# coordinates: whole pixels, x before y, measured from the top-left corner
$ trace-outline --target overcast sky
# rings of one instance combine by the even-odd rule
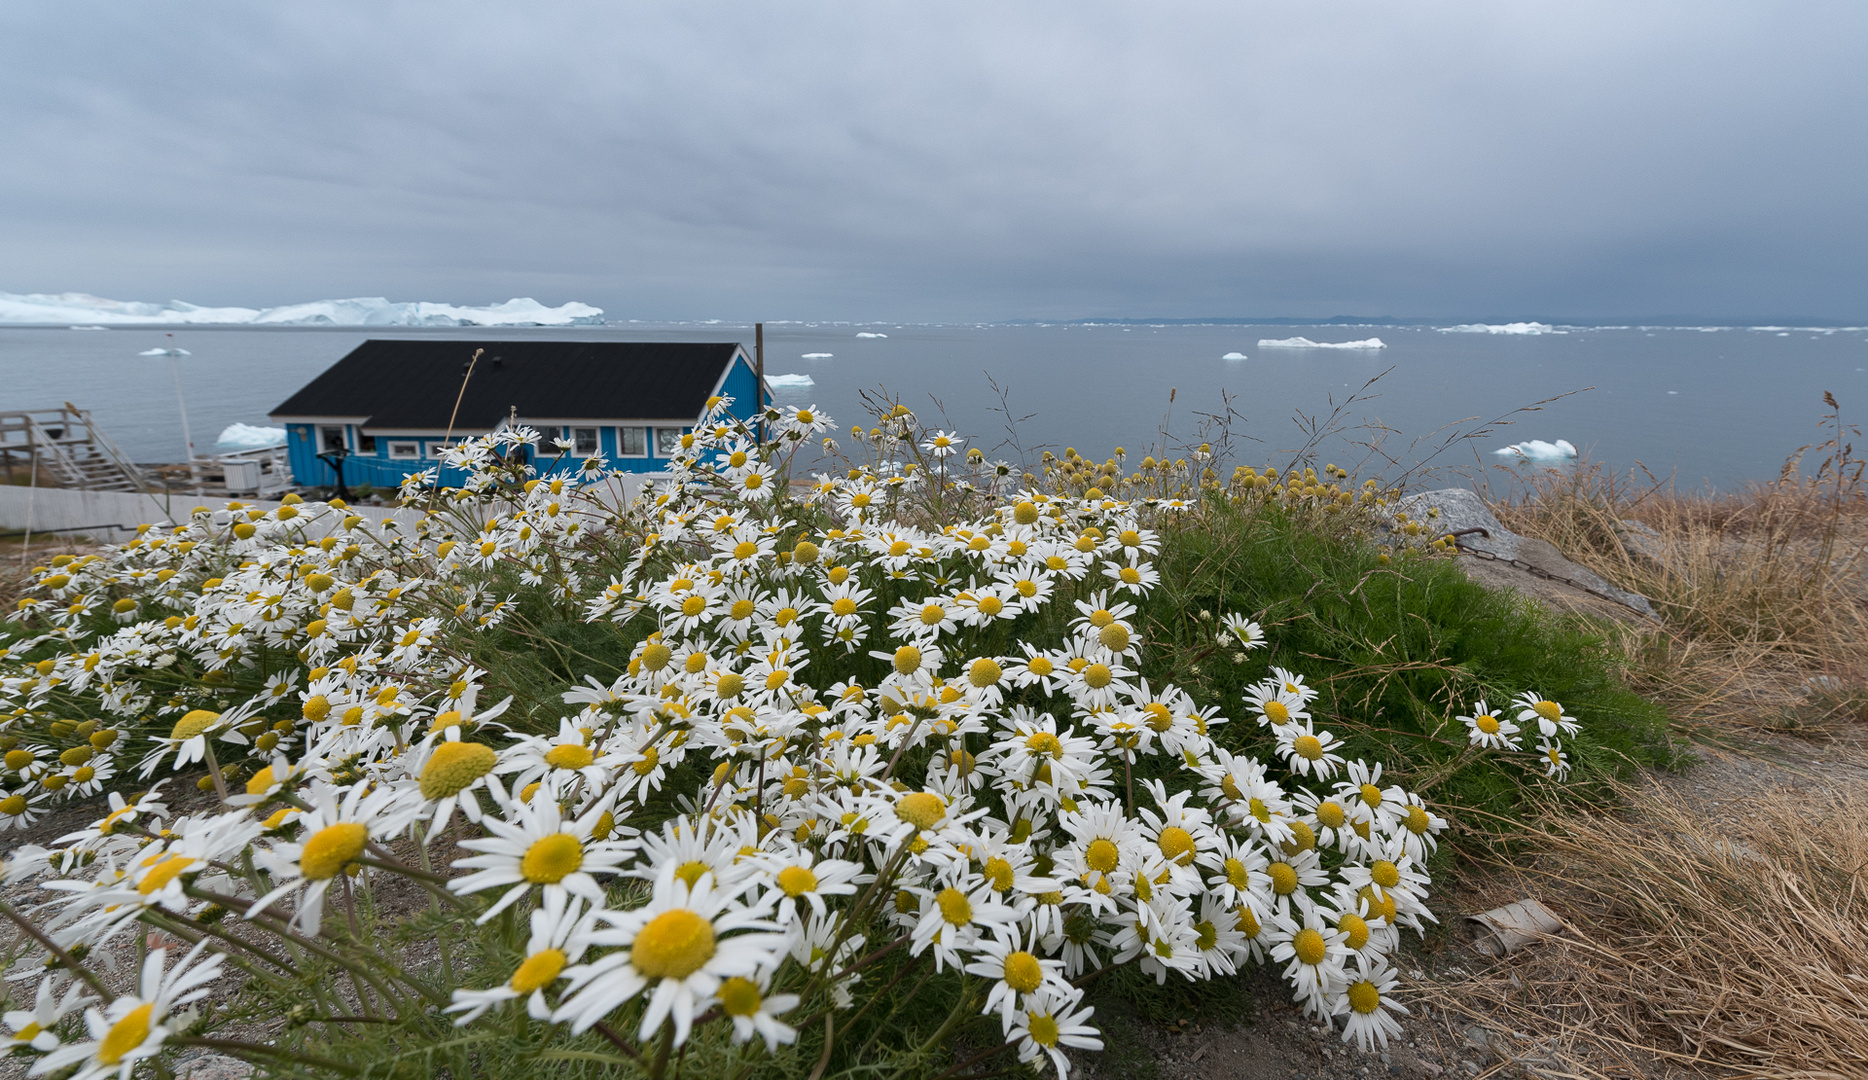
[[[644,2],[637,0],[408,3],[13,0],[0,7],[0,290],[259,306],[348,295],[481,303],[518,296],[599,304],[613,318],[997,320],[1036,317],[1386,314],[1505,318],[1651,315],[1868,317],[1868,4],[1643,0],[1292,2]]]

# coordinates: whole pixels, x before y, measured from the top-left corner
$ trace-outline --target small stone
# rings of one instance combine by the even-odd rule
[[[1391,1063],[1391,1056],[1388,1052],[1384,1051],[1379,1054],[1379,1059],[1383,1064],[1387,1064]]]
[[[1477,1076],[1480,1071],[1480,1066],[1474,1061],[1467,1059],[1462,1059],[1460,1062],[1461,1067],[1471,1076]]]
[[[1436,1077],[1440,1076],[1444,1071],[1443,1067],[1436,1063],[1424,1060],[1420,1062],[1421,1067],[1429,1076]]]

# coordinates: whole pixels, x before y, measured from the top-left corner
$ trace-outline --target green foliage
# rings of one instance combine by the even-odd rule
[[[1201,704],[1220,704],[1236,717],[1242,691],[1277,665],[1301,672],[1322,693],[1311,708],[1319,724],[1345,739],[1344,756],[1384,762],[1398,779],[1442,806],[1512,818],[1541,781],[1506,755],[1467,753],[1465,729],[1454,719],[1481,699],[1504,715],[1514,695],[1533,688],[1583,721],[1582,735],[1565,745],[1577,770],[1565,790],[1575,795],[1636,765],[1671,762],[1664,709],[1637,696],[1623,681],[1616,653],[1597,629],[1575,618],[1558,617],[1521,598],[1490,591],[1468,579],[1449,557],[1403,554],[1397,558],[1347,527],[1348,519],[1293,511],[1271,504],[1244,511],[1216,499],[1184,526],[1167,530],[1157,565],[1163,581],[1144,609],[1156,673],[1190,689]],[[1244,614],[1263,623],[1271,648],[1240,655],[1216,645],[1209,614]],[[1272,740],[1248,721],[1235,720],[1216,735],[1229,748],[1265,750]],[[1450,813],[1468,828],[1484,830],[1494,819]]]

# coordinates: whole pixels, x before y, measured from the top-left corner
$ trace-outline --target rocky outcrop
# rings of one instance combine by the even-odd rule
[[[1487,585],[1515,588],[1530,595],[1548,598],[1551,590],[1548,585],[1532,585],[1526,578],[1549,583],[1617,604],[1649,619],[1656,618],[1647,598],[1619,588],[1564,557],[1556,548],[1544,541],[1519,535],[1503,527],[1478,495],[1466,489],[1451,488],[1418,493],[1399,500],[1395,509],[1429,526],[1435,535],[1456,534],[1456,544],[1474,557],[1467,567],[1468,573]]]

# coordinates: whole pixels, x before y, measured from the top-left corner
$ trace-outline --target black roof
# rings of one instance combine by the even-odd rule
[[[739,346],[735,343],[643,343],[631,342],[416,340],[366,340],[271,412],[275,418],[368,416],[367,427],[416,430],[448,428],[467,365],[476,350],[485,350],[465,388],[453,426],[460,431],[491,431],[516,407],[519,416],[555,419],[684,419],[698,416]]]

